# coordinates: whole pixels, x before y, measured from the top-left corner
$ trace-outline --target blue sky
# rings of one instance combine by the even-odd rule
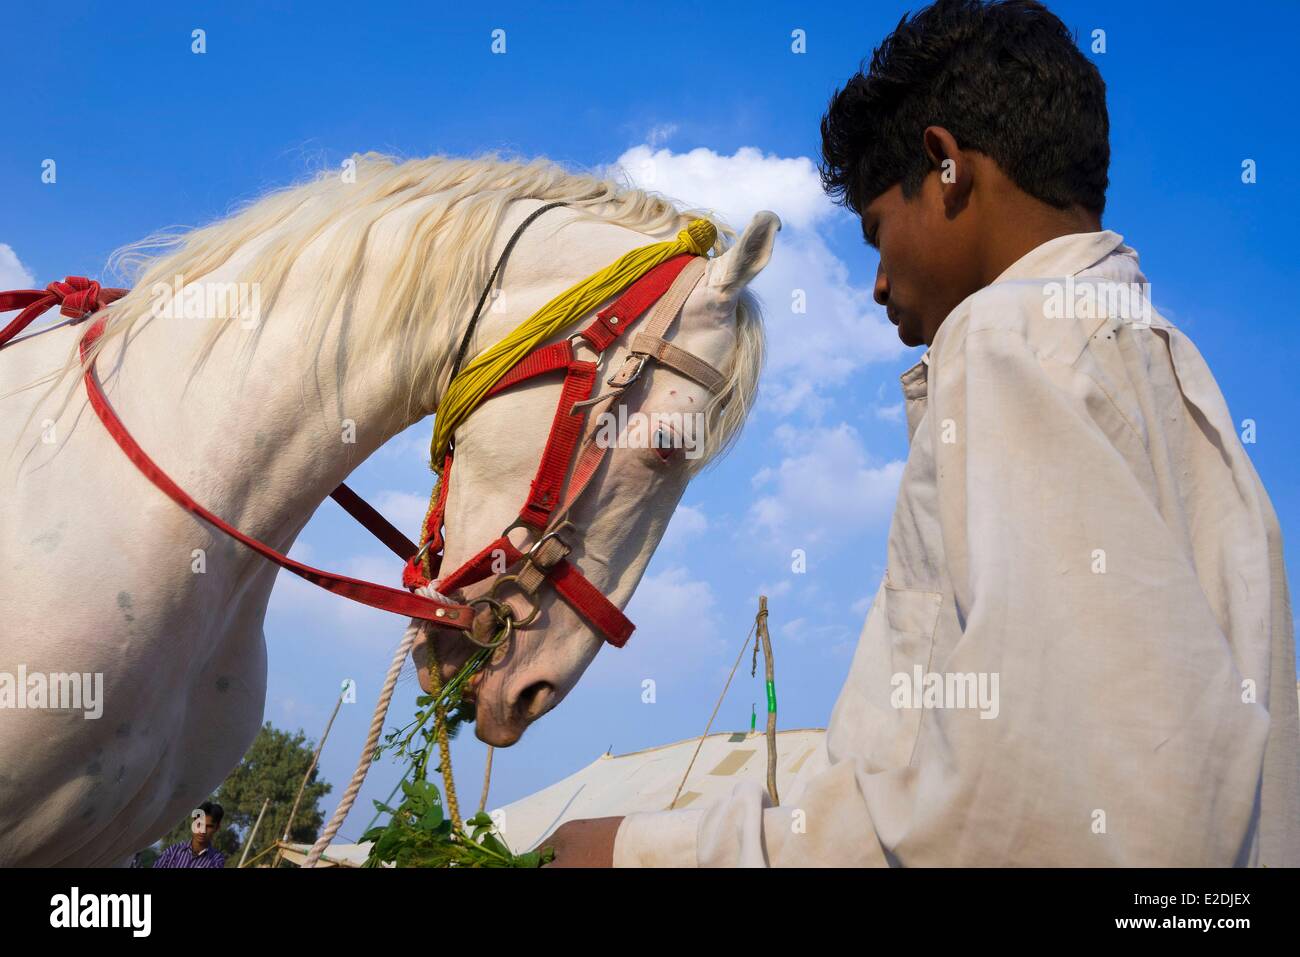
[[[693,484],[629,611],[639,630],[625,650],[604,649],[576,691],[495,762],[492,808],[543,787],[596,758],[700,734],[746,633],[761,589],[770,595],[781,727],[825,727],[882,570],[887,522],[906,442],[896,378],[919,354],[902,348],[869,296],[876,263],[852,219],[819,196],[813,165],[825,102],[910,5],[880,1],[809,8],[803,4],[657,4],[620,10],[609,5],[255,4],[240,12],[215,3],[160,10],[134,4],[26,4],[6,12],[7,35],[31,40],[7,48],[2,101],[8,139],[0,158],[0,288],[76,274],[99,275],[111,250],[166,225],[207,223],[245,200],[370,149],[410,156],[497,150],[589,168],[621,165],[628,176],[689,204],[715,208],[738,229],[760,208],[778,211],[785,223],[772,264],[755,286],[766,302],[772,352],[761,405],[734,454]],[[1058,2],[1050,4],[1086,43],[1095,28],[1106,31],[1106,53],[1091,54],[1107,82],[1112,131],[1111,185],[1105,223],[1139,251],[1158,308],[1190,335],[1213,368],[1236,420],[1255,419],[1258,442],[1247,448],[1275,502],[1294,571],[1300,500],[1294,481],[1298,401],[1295,225],[1300,219],[1293,101],[1300,6],[1282,2],[1230,10],[1207,3]],[[404,622],[281,579],[267,623],[270,669],[266,719],[318,736],[344,676],[358,680],[360,702],[343,709],[321,762],[338,794],[355,764],[377,687]],[[352,482],[413,535],[428,492],[427,421],[398,438],[358,471]],[[328,502],[303,532],[297,553],[324,566],[390,578],[397,567]],[[752,702],[763,708],[762,684],[744,666],[719,714],[717,730],[747,728]],[[378,765],[342,834],[354,838],[397,778],[395,765]],[[453,746],[463,802],[476,799],[485,749],[467,733]],[[407,681],[392,715],[405,718],[417,692]],[[40,182],[43,159],[58,160],[58,184]],[[808,313],[791,312],[791,288],[807,290]],[[807,550],[807,573],[791,574],[791,549]],[[642,704],[641,681],[656,679],[658,703]],[[1257,161],[1258,183],[1241,183],[1242,160]],[[191,30],[206,30],[207,53],[191,53]],[[491,53],[492,30],[506,30],[506,54]],[[806,30],[806,53],[791,52],[794,29]]]

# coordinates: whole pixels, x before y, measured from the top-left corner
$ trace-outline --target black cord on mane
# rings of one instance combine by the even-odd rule
[[[516,243],[526,228],[540,215],[552,208],[569,205],[561,200],[543,205],[527,216],[515,230],[499,257],[485,286],[472,316],[462,337],[448,382],[455,379],[464,360],[470,341],[483,307],[500,271]]]

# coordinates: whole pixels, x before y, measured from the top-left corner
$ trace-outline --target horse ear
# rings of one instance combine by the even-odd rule
[[[716,259],[711,272],[710,284],[718,288],[723,294],[735,294],[750,282],[769,263],[776,235],[781,227],[780,219],[775,213],[765,210],[757,213],[734,245]]]

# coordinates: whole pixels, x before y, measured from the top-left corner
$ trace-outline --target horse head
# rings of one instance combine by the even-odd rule
[[[757,306],[747,286],[769,261],[779,221],[771,212],[760,212],[731,247],[704,262],[666,337],[677,352],[698,359],[720,373],[709,387],[684,372],[693,368],[689,359],[679,365],[650,362],[626,386],[592,408],[584,430],[592,441],[605,443],[605,453],[556,535],[564,544],[566,562],[614,607],[626,607],[690,480],[733,439],[753,404],[762,357],[762,330]],[[422,688],[429,692],[454,676],[482,643],[500,642],[467,688],[466,697],[474,702],[478,738],[497,747],[515,744],[529,724],[556,707],[573,688],[607,639],[579,606],[545,583],[529,595],[508,572],[506,556],[500,555],[491,575],[441,594],[480,609],[473,634],[430,627],[412,652]],[[537,553],[542,539],[516,521],[550,433],[561,386],[555,377],[523,383],[485,400],[455,431],[455,468],[445,501],[443,570],[456,569],[504,533],[517,553]],[[560,275],[539,284],[541,294],[579,278],[583,264],[610,258],[610,249],[626,249],[627,236],[607,236],[604,251],[588,249],[566,259],[561,240],[544,244]],[[520,324],[537,299],[516,294],[482,333],[486,340]],[[628,341],[601,355],[597,389],[628,362]]]

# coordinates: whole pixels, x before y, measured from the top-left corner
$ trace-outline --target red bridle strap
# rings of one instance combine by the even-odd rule
[[[129,433],[109,403],[96,376],[93,362],[87,362],[88,351],[103,332],[105,320],[101,318],[92,325],[81,341],[80,350],[85,367],[84,381],[91,406],[120,449],[154,485],[181,507],[280,567],[324,589],[361,603],[408,617],[426,620],[439,626],[466,630],[472,626],[475,611],[468,606],[440,602],[401,590],[317,569],[297,561],[242,532],[202,506],[169,477],[144,451]]]
[[[606,450],[591,443],[579,449],[587,409],[576,405],[589,397],[597,375],[597,362],[575,359],[572,340],[581,336],[599,356],[664,295],[695,257],[684,253],[660,264],[639,279],[576,335],[535,349],[516,364],[486,393],[485,400],[521,383],[548,373],[563,370],[565,377],[552,425],[534,478],[517,522],[542,533],[560,504],[565,481],[577,453],[564,510],[582,493],[602,461]],[[571,563],[562,558],[548,567],[545,575],[559,594],[611,644],[622,648],[634,630],[632,622]],[[519,562],[525,556],[504,534],[438,582],[444,593],[475,583]],[[427,516],[422,535],[433,575],[441,564],[442,526],[453,458],[449,453],[442,470],[437,500]],[[404,584],[413,589],[430,581],[413,558],[404,572]]]
[[[439,602],[400,590],[317,569],[297,561],[242,532],[202,506],[163,471],[136,442],[109,403],[87,354],[105,330],[102,317],[87,331],[80,344],[89,403],[119,448],[155,486],[182,508],[282,568],[322,588],[366,605],[451,628],[470,629],[475,613],[470,606]],[[581,433],[586,410],[574,406],[591,394],[598,363],[575,359],[570,338],[531,352],[494,386],[489,396],[539,375],[564,368],[565,379],[548,439],[519,521],[539,531],[544,530],[558,503]],[[129,292],[123,289],[103,289],[98,282],[81,277],[69,277],[42,290],[0,291],[0,312],[20,309],[20,314],[0,330],[0,349],[12,342],[32,321],[56,304],[75,324]],[[612,304],[601,311],[579,334],[598,354],[603,352],[671,286],[693,256],[685,253],[661,264],[640,278]],[[621,648],[635,628],[630,621],[567,560],[560,558],[548,567],[546,575],[561,596],[610,642]],[[418,567],[416,546],[346,485],[342,483],[330,494],[341,506],[407,563],[403,582],[410,590],[429,582]],[[445,592],[484,579],[503,561],[508,568],[526,557],[504,534],[438,584]],[[424,529],[425,550],[436,552],[442,548],[442,529],[452,457],[447,455],[437,498]],[[586,487],[606,451],[587,444],[579,452],[564,510]]]
[[[44,290],[17,290],[0,292],[0,312],[22,309],[21,313],[0,330],[0,349],[9,344],[33,321],[50,308],[59,305],[61,313],[72,320],[69,324],[77,324],[95,312],[126,295],[129,290],[117,288],[102,288],[98,282],[82,277],[70,276],[59,282],[53,282]],[[417,551],[417,546],[344,483],[331,492],[331,497],[361,524],[405,561]]]
[[[20,309],[21,313],[0,330],[0,348],[6,346],[34,320],[55,305],[59,305],[61,314],[77,322],[81,321],[97,310],[126,295],[128,289],[102,288],[98,282],[84,277],[68,276],[61,282],[51,282],[45,290],[17,290],[0,292],[0,313]]]

